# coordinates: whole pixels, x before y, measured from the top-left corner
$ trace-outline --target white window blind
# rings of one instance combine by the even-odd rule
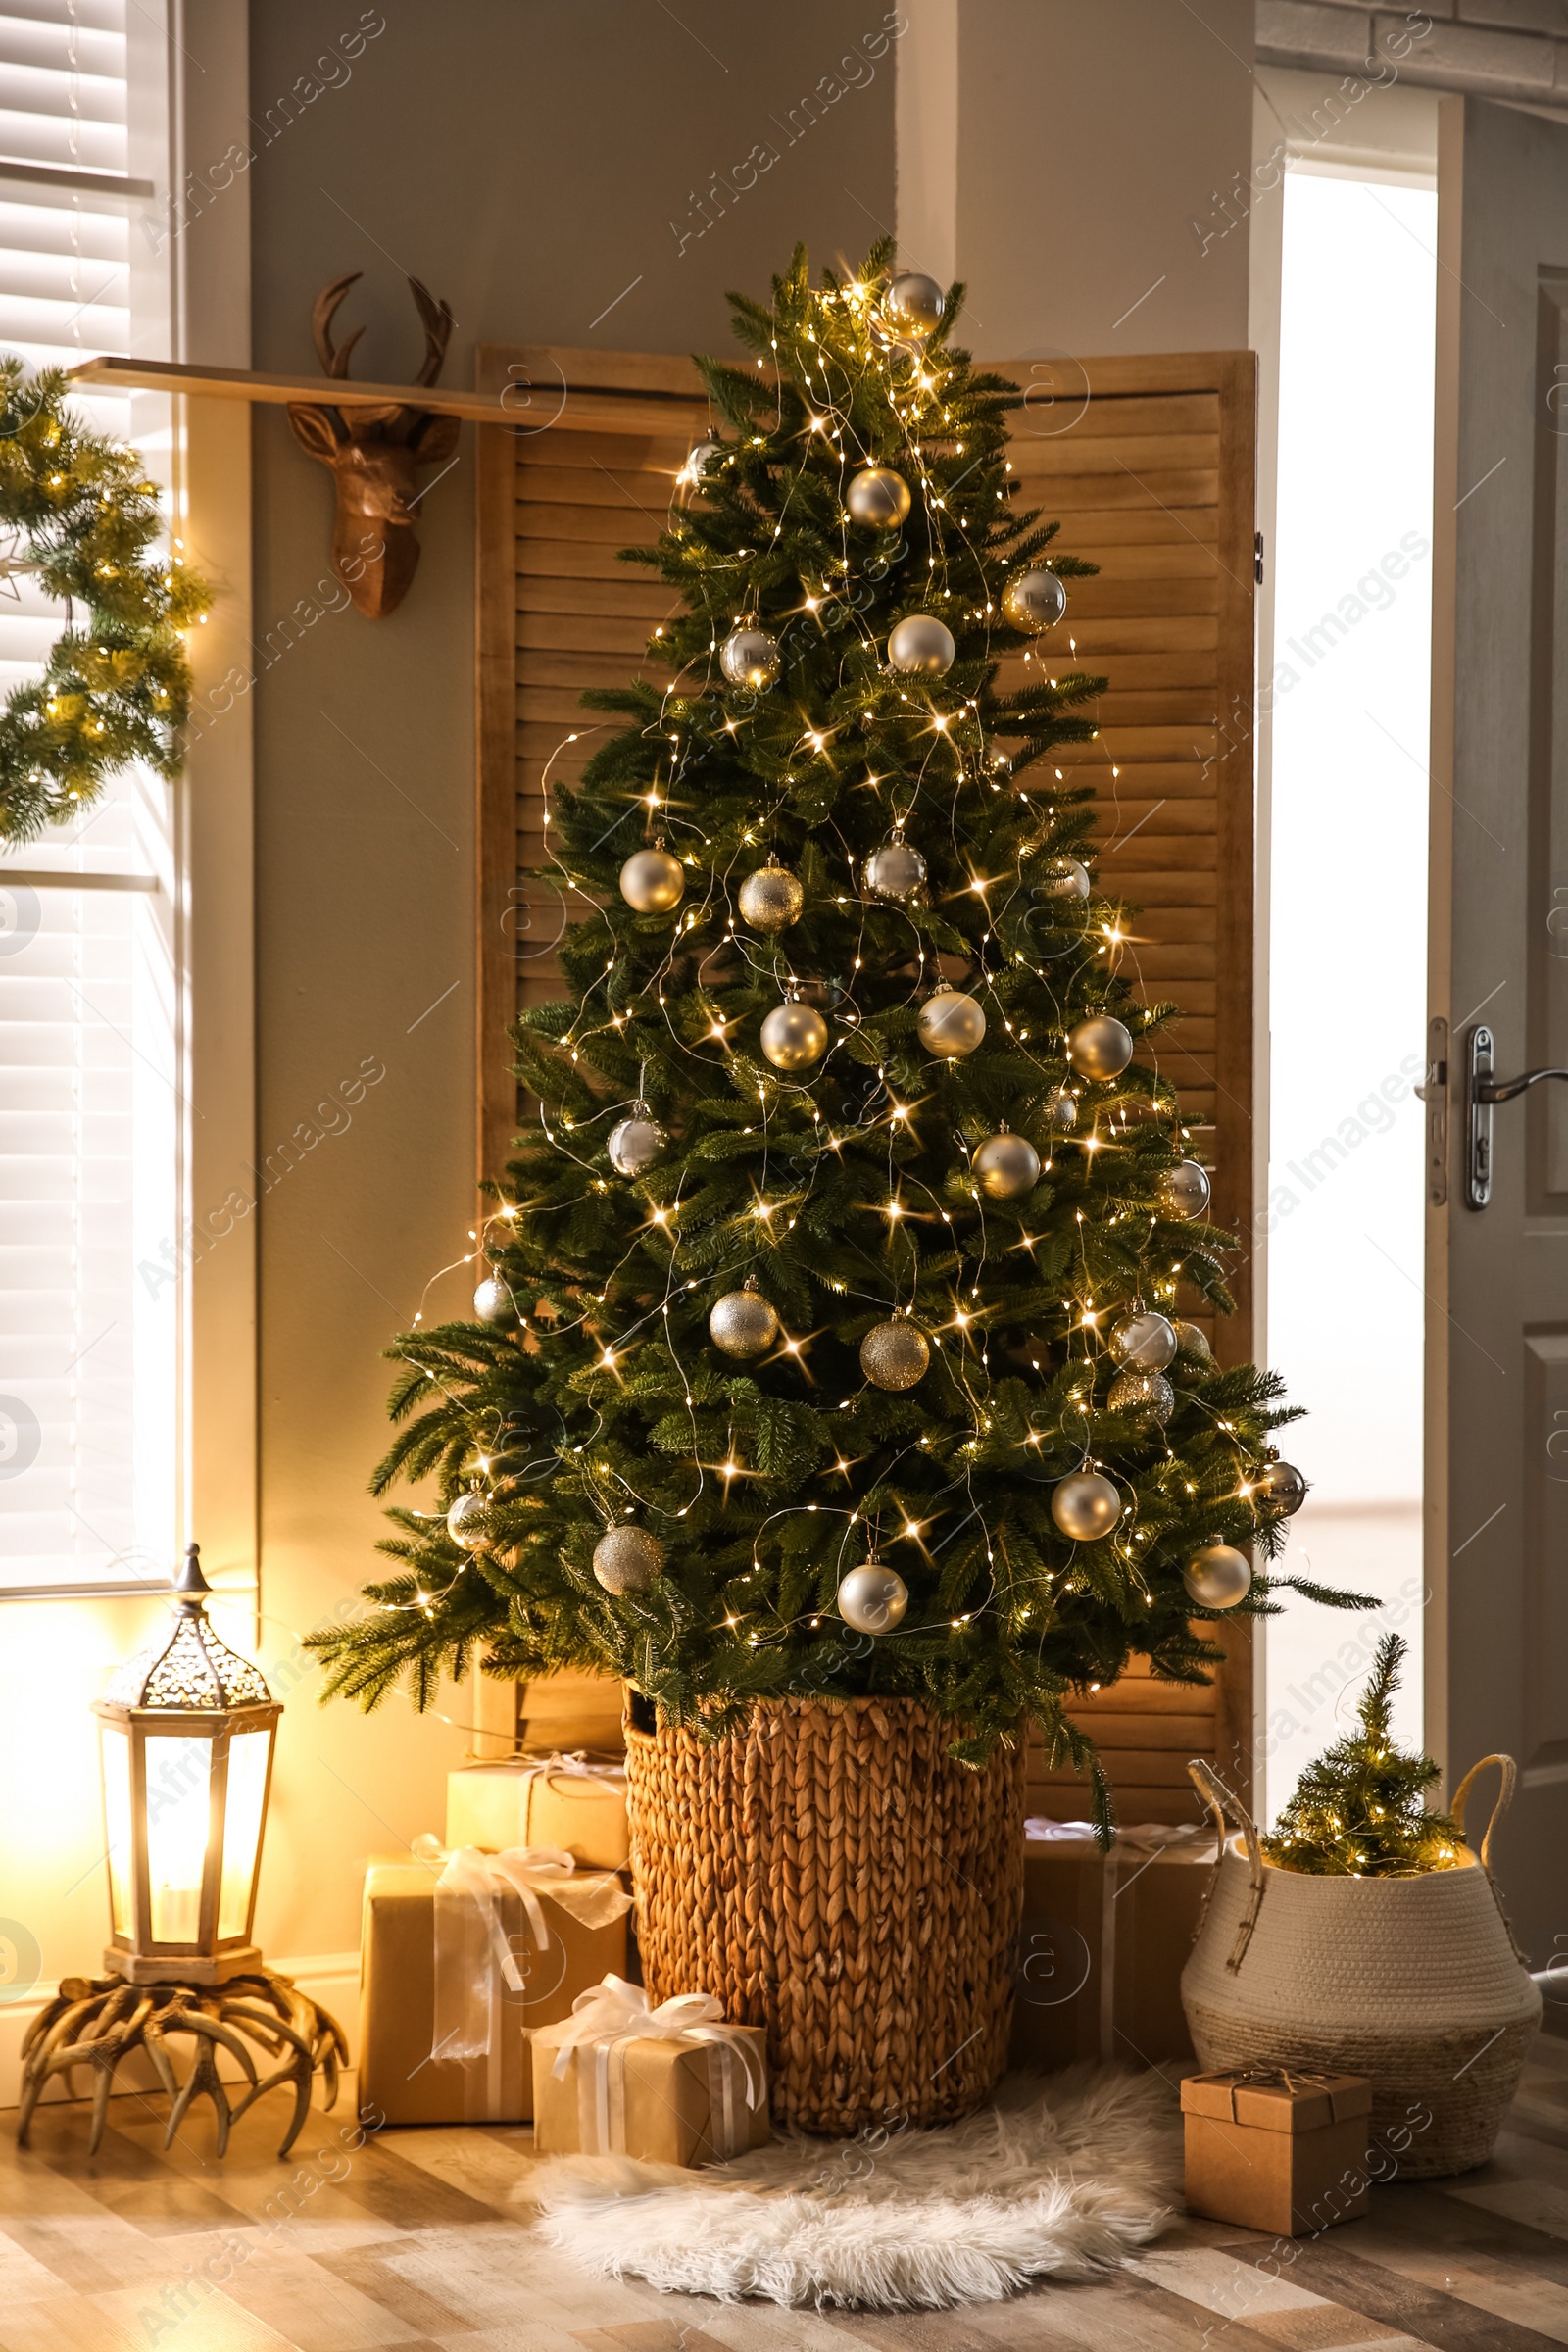
[[[0,854],[0,1593],[166,1580],[174,1553],[177,1169],[181,1134],[167,786],[131,772],[77,823]],[[36,368],[132,348],[126,172],[126,0],[0,0],[0,347]],[[0,600],[0,694],[37,672],[64,613],[24,579]],[[129,402],[112,393],[82,400],[91,422],[118,435],[129,431]]]

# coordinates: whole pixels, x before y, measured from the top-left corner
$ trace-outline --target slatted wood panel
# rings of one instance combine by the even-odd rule
[[[1101,576],[1072,586],[1068,617],[1037,650],[1004,664],[1004,685],[1023,681],[1033,661],[1107,675],[1096,741],[1061,756],[1064,777],[1094,784],[1102,799],[1102,881],[1142,907],[1129,966],[1146,997],[1177,997],[1187,1015],[1159,1047],[1214,1175],[1218,1215],[1239,1227],[1250,1217],[1252,756],[1252,657],[1253,363],[1249,353],[1085,362],[1091,391],[1044,405],[1035,390],[1010,450],[1023,503],[1061,520],[1060,546],[1100,564]],[[479,1159],[481,1171],[501,1165],[516,1109],[505,1030],[519,1004],[553,995],[559,899],[520,878],[542,857],[545,781],[573,778],[601,734],[576,700],[585,686],[655,674],[646,640],[673,607],[662,584],[615,562],[617,547],[654,541],[665,521],[678,466],[709,421],[695,370],[678,359],[518,346],[481,351],[480,388],[517,384],[519,430],[480,436]],[[1082,1709],[1108,1761],[1124,1819],[1186,1819],[1194,1810],[1185,1758],[1213,1755],[1246,1786],[1250,1715],[1250,1646],[1241,1626],[1214,1690],[1191,1692],[1135,1673]],[[1036,1811],[1082,1812],[1082,1785],[1048,1776],[1039,1757],[1030,1799]],[[1245,1311],[1213,1336],[1222,1360],[1250,1354],[1246,1257],[1234,1279]],[[1001,367],[1026,387],[1041,382],[1026,361]]]

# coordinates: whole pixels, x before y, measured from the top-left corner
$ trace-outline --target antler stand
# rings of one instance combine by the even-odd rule
[[[47,2081],[63,2074],[69,2096],[75,2097],[74,2069],[86,2066],[93,2074],[90,2154],[100,2147],[116,2072],[132,2049],[144,2048],[172,2103],[164,2143],[167,2149],[196,2096],[210,2097],[217,2116],[219,2157],[225,2155],[231,2126],[267,2091],[290,2082],[294,2086],[294,2113],[278,2153],[287,2156],[309,2113],[314,2072],[321,2066],[328,2109],[335,2101],[339,2062],[348,2063],[348,2043],[338,2023],[284,1977],[261,1971],[210,1987],[178,1983],[137,1986],[119,1977],[63,1979],[58,1993],[33,2023],[24,2046],[23,2085],[17,2138],[24,2146],[32,2115]],[[217,2070],[217,2047],[226,2048],[243,2069],[249,2086],[233,2105]],[[179,2033],[192,2036],[192,2065],[183,2084],[175,2073],[169,2037]],[[262,2078],[246,2042],[254,2042],[276,2064]]]

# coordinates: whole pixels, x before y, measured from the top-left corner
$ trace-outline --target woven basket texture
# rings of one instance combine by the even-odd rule
[[[628,1794],[639,1947],[651,2000],[699,1989],[718,1996],[728,2020],[766,2027],[774,2120],[814,2133],[847,2137],[870,2126],[930,2125],[968,2114],[988,2097],[1006,2065],[1023,1881],[1023,1754],[1002,1751],[983,1771],[962,1767],[947,1753],[956,1727],[920,1700],[783,1700],[760,1703],[747,1731],[707,1744],[685,1730],[627,1731]]]
[[[1206,2070],[1282,2066],[1364,2074],[1373,2082],[1372,2136],[1392,2178],[1431,2178],[1462,2172],[1487,2161],[1541,2018],[1541,1996],[1515,1951],[1488,1873],[1471,1856],[1464,1866],[1406,1879],[1352,1879],[1293,1873],[1267,1864],[1255,1927],[1237,1971],[1229,1967],[1250,1896],[1249,1861],[1234,1843],[1225,1852],[1198,1941],[1182,1975],[1182,1994],[1195,2048]]]

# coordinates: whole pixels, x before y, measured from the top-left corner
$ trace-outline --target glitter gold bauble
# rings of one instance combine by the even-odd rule
[[[1113,1016],[1103,1013],[1083,1019],[1068,1033],[1066,1044],[1067,1055],[1075,1071],[1092,1080],[1102,1081],[1113,1079],[1128,1066],[1133,1054],[1133,1040],[1125,1025]]]
[[[1295,1466],[1275,1458],[1266,1463],[1253,1485],[1253,1500],[1263,1506],[1289,1516],[1299,1509],[1306,1496],[1306,1483],[1301,1473]]]
[[[810,1005],[790,1000],[766,1015],[760,1028],[760,1045],[765,1057],[778,1069],[789,1071],[809,1067],[821,1058],[830,1039],[827,1024],[819,1012]]]
[[[1053,1517],[1059,1531],[1074,1541],[1087,1542],[1106,1535],[1117,1525],[1123,1505],[1119,1492],[1109,1479],[1099,1473],[1083,1471],[1064,1477],[1054,1490],[1051,1506]]]
[[[1091,881],[1088,871],[1078,859],[1066,855],[1058,855],[1045,860],[1038,868],[1032,869],[1031,878],[1036,895],[1052,900],[1087,900],[1091,891]]]
[[[945,308],[945,296],[939,284],[927,274],[917,271],[905,271],[895,277],[883,297],[882,312],[895,332],[924,338],[934,331],[941,321]]]
[[[1221,1610],[1234,1606],[1249,1593],[1252,1573],[1248,1557],[1237,1548],[1215,1541],[1201,1546],[1183,1571],[1183,1581],[1191,1599],[1203,1607]]]
[[[1212,1353],[1207,1337],[1200,1327],[1189,1320],[1177,1319],[1173,1325],[1181,1351],[1203,1364],[1212,1363]]]
[[[616,1595],[648,1590],[662,1572],[664,1556],[663,1545],[646,1530],[630,1522],[608,1529],[595,1548],[592,1565],[595,1578],[606,1591]]]
[[[709,1316],[709,1331],[713,1344],[728,1355],[745,1360],[761,1356],[775,1344],[780,1330],[779,1318],[771,1302],[762,1296],[753,1277],[741,1289],[718,1298]]]
[[[982,1043],[986,1032],[986,1018],[982,1006],[967,993],[946,986],[933,993],[918,1009],[917,1030],[922,1046],[934,1055],[951,1058],[968,1054]]]
[[[1161,1371],[1129,1370],[1121,1373],[1111,1384],[1106,1400],[1109,1410],[1135,1412],[1162,1427],[1169,1421],[1175,1402],[1174,1392]]]
[[[618,880],[622,898],[638,912],[664,912],[670,910],[679,903],[684,893],[685,881],[683,868],[675,858],[662,849],[645,849],[633,854],[623,864]]]
[[[480,1281],[474,1292],[473,1306],[476,1319],[489,1328],[504,1329],[516,1325],[520,1319],[510,1286],[499,1277],[492,1275]]]
[[[1014,627],[1031,634],[1039,634],[1061,620],[1066,605],[1066,593],[1062,583],[1054,572],[1044,569],[1030,569],[1011,578],[1004,587],[1002,602],[1004,614]]]
[[[1178,1348],[1177,1333],[1169,1320],[1157,1311],[1140,1310],[1129,1314],[1116,1323],[1109,1334],[1108,1346],[1113,1362],[1125,1369],[1149,1372],[1163,1372],[1175,1358]]]
[[[488,1539],[488,1501],[481,1494],[471,1491],[458,1494],[446,1514],[447,1533],[455,1544],[466,1552],[475,1552],[484,1548]]]
[[[759,931],[771,934],[789,927],[799,918],[804,906],[804,889],[797,875],[772,856],[764,866],[751,873],[742,884],[738,896],[738,907],[743,920]]]
[[[628,1117],[617,1124],[608,1139],[607,1151],[612,1167],[621,1175],[634,1178],[651,1165],[668,1140],[665,1131],[653,1116],[646,1103],[639,1102]]]
[[[926,880],[926,863],[920,853],[906,842],[901,833],[896,832],[889,840],[871,852],[862,862],[861,879],[863,889],[873,897],[895,903],[906,902]]]
[[[1200,1216],[1209,1205],[1210,1188],[1208,1175],[1201,1165],[1194,1161],[1183,1160],[1159,1175],[1155,1186],[1156,1201],[1167,1216],[1187,1220]]]
[[[836,1598],[839,1614],[852,1629],[875,1636],[891,1632],[902,1622],[907,1606],[908,1592],[902,1577],[873,1558],[848,1573],[839,1587]]]
[[[890,467],[872,466],[858,472],[849,482],[846,499],[849,514],[855,521],[882,528],[897,528],[910,513],[911,492],[903,476]]]
[[[971,1165],[982,1192],[994,1200],[1015,1200],[1031,1192],[1039,1180],[1041,1164],[1038,1154],[1026,1138],[1004,1130],[983,1142],[976,1152]]]
[[[882,1390],[898,1392],[913,1388],[925,1374],[930,1360],[930,1347],[923,1334],[907,1319],[895,1319],[872,1328],[860,1345],[859,1361],[866,1379]]]
[[[725,639],[720,650],[720,666],[726,679],[734,686],[760,692],[776,681],[781,667],[780,648],[776,639],[767,631],[754,625],[738,627]]]
[[[888,642],[888,660],[890,667],[899,674],[921,675],[942,675],[950,669],[956,657],[956,645],[952,633],[942,620],[931,614],[909,614],[893,626]]]

